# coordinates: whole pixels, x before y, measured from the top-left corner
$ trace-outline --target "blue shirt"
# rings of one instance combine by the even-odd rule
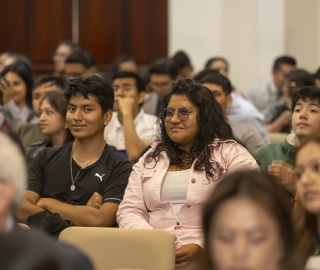
[[[249,124],[256,126],[260,133],[263,139],[265,145],[266,144],[270,143],[270,142],[266,128],[265,123],[265,118],[263,114],[259,112],[255,106],[247,100],[241,96],[231,93],[232,99],[232,105],[228,108],[227,109],[227,115],[230,120],[237,122],[241,122]]]

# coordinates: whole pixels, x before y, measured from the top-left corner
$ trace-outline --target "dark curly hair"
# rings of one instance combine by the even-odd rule
[[[191,147],[189,153],[183,150],[180,150],[176,145],[169,137],[166,132],[164,119],[161,114],[157,119],[160,139],[161,142],[146,157],[146,163],[153,161],[151,160],[157,161],[159,155],[162,151],[166,152],[171,164],[182,168],[185,164],[185,160],[187,160],[191,163],[195,160],[194,170],[199,171],[204,171],[205,169],[207,179],[218,180],[221,176],[220,165],[216,162],[212,162],[211,158],[212,152],[210,146],[209,146],[216,138],[220,140],[232,140],[237,141],[230,126],[224,118],[220,104],[216,101],[210,90],[209,90],[200,83],[187,79],[182,79],[177,82],[172,84],[172,90],[163,98],[162,102],[163,108],[166,108],[172,96],[177,95],[186,96],[192,104],[198,108],[199,112],[197,118],[199,132],[194,137],[195,141]]]

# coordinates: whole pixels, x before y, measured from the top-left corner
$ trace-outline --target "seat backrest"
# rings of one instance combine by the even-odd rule
[[[60,233],[59,240],[67,242],[77,247],[85,253],[91,260],[94,265],[96,270],[112,270],[122,268],[157,270],[173,270],[175,267],[175,244],[174,235],[166,231],[162,230],[130,229],[107,228],[85,227],[68,227]]]
[[[285,139],[289,134],[285,133],[273,132],[269,132],[268,134],[269,140],[270,138],[270,143],[280,143],[284,141]]]

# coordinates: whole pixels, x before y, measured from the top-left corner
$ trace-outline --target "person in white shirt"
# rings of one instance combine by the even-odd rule
[[[145,84],[141,77],[135,73],[123,71],[115,74],[112,79],[112,84],[115,95],[114,112],[113,117],[109,124],[105,127],[104,136],[106,143],[111,146],[115,147],[118,153],[127,158],[133,162],[137,161],[140,156],[149,145],[156,132],[156,117],[145,113],[141,107],[144,100],[145,92]]]
[[[228,78],[216,71],[213,70],[205,76],[200,82],[212,92],[216,100],[220,105],[222,109],[222,113],[230,125],[237,139],[239,139],[251,153],[252,153],[264,144],[263,138],[262,137],[258,130],[254,125],[236,121],[231,120],[233,119],[228,119],[227,112],[227,108],[231,106],[233,101],[231,96],[232,88],[231,83]]]
[[[268,111],[269,107],[273,105],[277,101],[281,98],[282,94],[282,89],[286,78],[289,73],[296,69],[296,61],[293,57],[287,56],[279,56],[275,61],[273,65],[272,74],[272,80],[267,83],[252,86],[244,93],[246,98],[252,103],[253,103],[260,112],[266,116],[266,114]]]

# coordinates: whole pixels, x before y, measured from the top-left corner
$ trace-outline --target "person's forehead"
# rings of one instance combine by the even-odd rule
[[[44,99],[42,102],[40,107],[43,109],[43,108],[52,107],[49,101],[47,100],[49,99]]]
[[[296,66],[288,64],[289,63],[282,63],[280,66],[279,70],[278,71],[280,72],[289,73],[297,68],[296,67]]]
[[[297,154],[296,159],[296,165],[300,167],[310,165],[310,163],[317,162],[315,161],[320,161],[320,152],[318,151],[320,147],[320,144],[316,142],[312,141],[310,142],[309,142],[302,147]]]
[[[59,87],[51,82],[46,82],[44,83],[39,85],[33,89],[33,93],[38,92],[44,92],[49,91],[60,90],[60,87]]]
[[[209,90],[214,91],[224,92],[223,89],[224,88],[220,85],[212,83],[204,83],[203,85],[209,89]]]
[[[319,99],[314,99],[306,98],[302,99],[304,98],[299,98],[296,104],[296,106],[299,105],[303,105],[307,106],[314,105],[318,105],[319,107]]]
[[[226,63],[222,60],[217,60],[213,62],[210,66],[212,68],[226,68],[228,67]]]
[[[60,44],[57,48],[57,49],[56,51],[60,53],[68,53],[68,55],[71,51],[71,47],[65,44]]]
[[[130,77],[125,77],[127,78],[117,78],[113,80],[112,84],[115,85],[120,85],[118,84],[125,85],[123,84],[132,85],[136,85],[136,83],[135,79]]]
[[[99,104],[97,96],[93,94],[88,94],[88,96],[86,97],[82,94],[78,92],[76,94],[71,96],[69,101],[69,105],[70,103],[73,104],[77,103],[82,104]]]
[[[167,74],[161,73],[163,74],[151,74],[150,77],[150,81],[170,81],[170,82],[172,81],[171,77]]]

